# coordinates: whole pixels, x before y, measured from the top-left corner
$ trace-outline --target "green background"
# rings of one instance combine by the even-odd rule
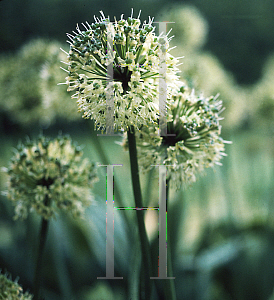
[[[168,227],[172,229],[168,246],[171,250],[176,290],[178,299],[255,299],[274,299],[274,243],[273,166],[274,154],[273,131],[274,85],[273,59],[270,58],[274,51],[274,1],[268,0],[229,0],[160,1],[152,0],[130,1],[40,0],[1,0],[0,5],[0,162],[1,167],[7,166],[14,147],[27,136],[34,138],[42,131],[47,135],[54,137],[61,131],[67,133],[80,144],[85,144],[84,155],[99,163],[124,164],[115,171],[115,201],[121,206],[134,206],[130,182],[128,153],[115,143],[120,137],[96,137],[91,120],[76,119],[70,120],[58,115],[49,123],[40,122],[43,117],[33,108],[43,95],[36,81],[43,67],[49,59],[34,55],[24,61],[22,57],[23,47],[35,39],[42,38],[50,43],[54,41],[65,47],[66,33],[74,30],[77,23],[93,22],[93,15],[99,15],[100,10],[111,17],[130,14],[133,6],[135,16],[142,10],[141,19],[146,20],[148,16],[155,16],[155,21],[162,20],[177,5],[193,5],[208,26],[208,33],[203,44],[193,51],[188,51],[180,43],[180,36],[175,36],[173,40],[186,62],[182,66],[182,78],[189,82],[197,72],[197,81],[192,82],[193,87],[213,93],[219,92],[227,109],[222,113],[223,119],[222,137],[226,140],[231,140],[234,144],[225,146],[228,156],[223,159],[223,166],[205,172],[192,186],[177,192],[171,191],[171,200],[168,215]],[[134,211],[115,212],[115,275],[124,277],[123,281],[98,281],[96,276],[105,276],[105,170],[102,166],[99,172],[100,182],[95,186],[94,193],[98,205],[88,208],[86,221],[75,221],[64,215],[51,223],[44,266],[45,279],[43,291],[46,299],[137,299],[136,282],[140,252]],[[26,289],[32,291],[32,280],[40,218],[33,214],[25,222],[13,221],[13,208],[5,197],[0,195],[0,269],[10,271],[13,277],[20,277],[19,283]],[[157,172],[141,177],[145,206],[158,206]],[[157,212],[147,214],[148,229],[155,256],[154,271],[157,275]],[[218,86],[208,82],[209,77],[203,63],[207,54],[219,72],[213,80]],[[23,111],[29,115],[37,114],[29,122],[20,117]],[[0,173],[1,190],[5,189],[6,176]],[[73,101],[67,93],[64,101]]]

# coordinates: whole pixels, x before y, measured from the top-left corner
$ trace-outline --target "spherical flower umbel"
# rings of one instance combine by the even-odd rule
[[[227,154],[224,153],[224,143],[228,143],[220,137],[221,127],[219,123],[222,109],[222,101],[218,100],[218,96],[205,97],[202,95],[196,96],[193,89],[191,93],[186,86],[182,86],[180,90],[174,97],[174,103],[171,109],[173,121],[167,123],[167,136],[161,136],[152,128],[148,128],[144,127],[141,131],[137,133],[137,141],[139,160],[139,164],[143,170],[148,170],[154,165],[167,165],[167,177],[172,185],[178,188],[184,183],[190,183],[196,181],[196,173],[200,172],[206,167],[212,167],[216,164],[220,164],[221,157]]]
[[[11,160],[10,168],[4,168],[8,175],[8,188],[6,195],[12,202],[15,207],[15,219],[19,218],[23,219],[27,217],[29,211],[35,211],[45,219],[48,219],[55,216],[58,210],[64,210],[70,212],[74,217],[82,216],[85,208],[91,204],[93,198],[90,189],[92,185],[97,179],[95,165],[86,159],[81,160],[83,153],[80,147],[73,143],[69,137],[65,136],[61,136],[52,140],[41,135],[37,141],[27,140],[25,145],[21,144],[15,150],[15,154]]]
[[[174,88],[178,80],[177,71],[178,59],[174,58],[168,51],[170,38],[163,34],[156,36],[152,25],[153,19],[149,19],[148,23],[144,22],[141,26],[140,18],[129,17],[125,20],[122,14],[120,21],[111,22],[101,11],[102,18],[95,18],[95,23],[89,24],[82,24],[85,30],[80,30],[77,25],[77,31],[72,34],[68,34],[70,47],[66,64],[68,65],[66,81],[69,91],[76,91],[72,97],[77,99],[78,107],[84,118],[94,119],[96,128],[102,130],[106,129],[107,98],[110,94],[113,104],[113,124],[115,130],[127,130],[133,125],[138,129],[144,125],[151,124],[158,125],[157,120],[159,116],[159,69],[163,63],[166,67],[165,75],[160,75],[167,82],[167,92],[166,103],[168,108],[171,101],[171,92]]]
[[[33,296],[27,292],[23,293],[23,290],[16,280],[12,281],[7,274],[1,274],[0,272],[0,300],[32,300]]]

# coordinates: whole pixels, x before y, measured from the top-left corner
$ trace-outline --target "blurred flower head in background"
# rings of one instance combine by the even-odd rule
[[[15,207],[15,219],[25,219],[30,211],[35,211],[44,218],[48,219],[55,216],[59,209],[69,212],[75,217],[82,216],[84,212],[84,208],[90,205],[93,198],[90,189],[94,183],[98,180],[95,166],[86,159],[82,160],[83,153],[81,148],[71,141],[70,137],[64,136],[60,136],[52,140],[41,135],[37,141],[32,141],[28,139],[25,144],[19,144],[11,161],[9,168],[2,169],[8,174],[8,189],[5,193],[12,202]]]
[[[56,85],[63,77],[63,71],[59,69],[60,60],[65,59],[66,55],[60,51],[61,44],[57,42],[44,39],[35,39],[23,45],[15,55],[1,55],[0,58],[1,67],[0,72],[0,87],[1,91],[0,98],[0,109],[5,112],[13,122],[22,126],[27,126],[36,122],[43,125],[48,125],[55,122],[56,119],[60,117],[67,120],[73,120],[77,118],[76,105],[73,101],[68,101],[66,89]]]
[[[32,300],[33,296],[27,292],[23,294],[23,290],[22,287],[18,284],[18,280],[12,281],[7,274],[1,274],[0,272],[0,300]]]
[[[140,167],[145,171],[153,167],[151,165],[164,165],[169,166],[167,169],[167,179],[170,180],[171,185],[179,189],[185,183],[187,184],[196,181],[196,174],[200,172],[205,168],[212,167],[216,164],[220,164],[222,157],[226,155],[224,152],[224,145],[225,141],[220,137],[221,127],[219,122],[221,119],[219,115],[222,111],[222,101],[218,99],[218,96],[204,97],[202,94],[198,96],[194,94],[194,90],[190,91],[184,84],[174,97],[174,103],[171,108],[173,120],[167,123],[167,136],[159,136],[153,128],[143,128],[137,134],[137,143]]]
[[[172,23],[166,25],[172,27],[172,33],[175,37],[177,45],[181,45],[179,47],[184,49],[184,52],[192,52],[196,51],[202,47],[205,43],[207,39],[208,28],[208,24],[200,12],[195,6],[178,4],[171,7],[170,9],[170,5],[160,12],[158,16],[161,20],[169,21]]]
[[[80,30],[77,25],[77,31],[72,34],[68,34],[70,46],[67,63],[68,67],[66,81],[69,91],[76,91],[72,97],[77,99],[79,111],[83,113],[83,117],[94,119],[96,127],[102,130],[106,129],[106,119],[107,99],[111,93],[114,103],[114,130],[127,130],[133,124],[137,129],[144,125],[151,124],[157,125],[157,119],[159,115],[159,69],[162,62],[166,64],[166,71],[165,80],[167,84],[167,106],[169,106],[173,89],[177,88],[178,59],[169,54],[169,40],[168,35],[161,34],[157,37],[154,32],[156,28],[152,26],[153,19],[149,18],[148,22],[141,23],[140,19],[131,17],[124,18],[122,14],[120,21],[111,22],[101,11],[102,18],[95,18],[95,23],[89,24],[82,24],[85,30]],[[113,66],[113,78],[108,72],[108,66]],[[163,52],[165,57],[163,61]]]
[[[256,127],[264,125],[264,130],[270,131],[273,135],[274,128],[274,124],[273,120],[274,116],[274,54],[272,53],[267,59],[263,68],[262,77],[252,88],[248,90],[248,98],[250,99],[249,112]]]
[[[232,75],[226,70],[224,68],[218,59],[211,54],[207,53],[199,53],[199,52],[185,58],[181,75],[188,84],[198,92],[202,92],[207,95],[214,95],[218,93],[222,99],[226,108],[225,113],[225,117],[223,125],[226,129],[231,129],[236,128],[242,124],[247,117],[249,104],[246,89],[236,84]]]
[[[41,67],[39,74],[40,78],[40,86],[42,97],[41,101],[42,109],[45,112],[41,116],[42,121],[47,124],[52,123],[57,119],[60,118],[66,121],[73,121],[78,119],[77,106],[75,102],[67,100],[67,95],[66,88],[57,84],[63,79],[63,72],[60,68],[60,60],[65,60],[66,58],[65,53],[61,52],[60,49],[62,45],[57,42],[52,41],[50,44],[51,51],[51,55],[49,56]]]
[[[157,16],[162,20],[169,20],[174,23],[167,23],[168,28],[172,26],[172,32],[175,37],[170,41],[171,46],[177,46],[174,50],[174,55],[184,55],[183,63],[180,67],[180,75],[190,88],[194,88],[199,93],[201,92],[207,95],[214,95],[219,93],[226,108],[225,114],[225,118],[223,123],[224,127],[229,129],[236,128],[244,122],[248,115],[248,107],[250,103],[247,96],[247,91],[237,83],[231,73],[227,71],[217,57],[210,53],[206,52],[203,48],[207,41],[207,35],[209,27],[207,22],[200,12],[195,6],[178,4],[171,7],[165,7]]]

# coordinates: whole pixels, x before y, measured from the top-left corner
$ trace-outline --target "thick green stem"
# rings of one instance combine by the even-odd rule
[[[42,218],[40,231],[39,240],[39,244],[38,248],[36,264],[34,278],[34,296],[33,300],[40,300],[39,296],[41,284],[42,272],[42,264],[43,254],[45,246],[48,230],[49,221],[43,218]],[[47,202],[47,199],[44,201]]]
[[[141,278],[141,287],[144,286],[144,291],[141,290],[141,297],[144,297],[144,299],[148,300],[151,298],[152,286],[152,280],[149,278],[152,277],[151,260],[151,256],[149,242],[146,231],[145,227],[144,218],[144,212],[136,210],[137,214],[137,219],[140,238],[141,245],[142,259],[142,266],[144,274]],[[142,208],[143,206],[141,190],[140,185],[139,172],[137,156],[136,142],[135,137],[134,129],[133,127],[127,132],[129,151],[131,170],[131,174],[133,190],[136,208]]]
[[[168,300],[174,300],[178,299],[176,297],[175,284],[174,279],[168,279],[166,280],[165,281],[165,298]],[[173,277],[172,263],[171,256],[171,243],[170,239],[171,233],[170,235],[171,230],[168,225],[167,227],[167,246],[168,244],[167,253],[167,265],[169,270],[168,275],[168,277]],[[166,207],[168,213],[169,199],[169,178],[166,182]]]

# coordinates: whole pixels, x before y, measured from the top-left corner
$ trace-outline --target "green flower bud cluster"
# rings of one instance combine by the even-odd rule
[[[6,195],[12,202],[15,207],[15,219],[19,218],[23,219],[27,217],[29,211],[35,211],[44,218],[48,219],[55,216],[58,210],[64,210],[69,212],[75,217],[82,216],[84,212],[84,208],[91,204],[93,198],[90,189],[97,178],[95,165],[86,159],[82,160],[83,153],[81,147],[76,144],[67,136],[60,136],[52,140],[41,135],[37,141],[26,140],[25,145],[21,144],[15,150],[15,155],[12,157],[10,167],[3,170],[8,174],[8,188]]]
[[[5,275],[0,273],[0,300],[32,300],[33,298],[33,296],[27,292],[25,293],[23,293],[23,289],[22,288],[17,282],[18,281],[12,281],[12,280],[8,278],[6,274]]]
[[[177,88],[176,84],[179,80],[177,74],[178,70],[177,66],[178,60],[168,53],[169,39],[164,35],[156,36],[150,17],[148,23],[144,22],[142,26],[139,17],[135,20],[132,16],[124,20],[123,15],[119,21],[112,22],[102,13],[101,19],[95,17],[95,24],[82,24],[85,30],[80,30],[77,25],[77,32],[68,35],[70,47],[66,64],[68,65],[67,70],[66,84],[68,85],[68,91],[76,91],[72,97],[77,99],[78,108],[85,118],[95,119],[95,127],[102,130],[106,129],[106,103],[107,95],[112,94],[114,106],[114,130],[127,130],[133,124],[137,129],[144,125],[153,124],[157,127],[157,120],[159,116],[159,69],[162,62],[166,65],[167,98],[166,96],[167,108],[172,101],[172,91]],[[112,66],[113,76],[108,73],[110,64]],[[166,58],[163,62],[163,52]]]

